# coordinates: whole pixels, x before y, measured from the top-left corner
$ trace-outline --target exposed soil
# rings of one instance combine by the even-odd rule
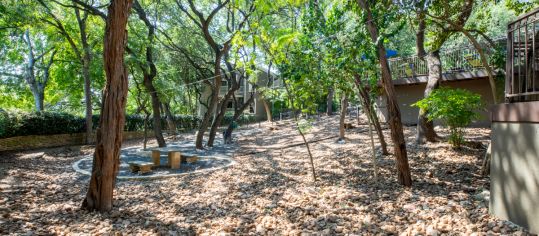
[[[241,149],[234,155],[237,165],[207,173],[159,180],[139,181],[118,181],[115,193],[114,209],[111,213],[101,214],[78,209],[87,189],[88,176],[77,174],[70,165],[93,151],[91,146],[46,149],[0,154],[0,234],[79,234],[204,235],[224,234],[247,235],[346,235],[378,235],[382,234],[415,235],[465,234],[476,235],[527,235],[525,231],[509,222],[500,220],[488,214],[488,198],[489,178],[480,176],[481,163],[489,137],[490,129],[469,128],[466,138],[476,144],[456,150],[445,143],[428,144],[420,147],[414,144],[415,127],[405,127],[408,154],[414,183],[411,189],[401,187],[396,181],[395,163],[392,156],[383,156],[377,151],[379,171],[378,180],[374,180],[368,126],[360,125],[347,132],[346,143],[336,143],[338,117],[324,117],[314,122],[308,136],[308,140],[321,140],[310,145],[313,151],[318,182],[313,182],[305,146],[300,145],[301,139],[291,122],[284,122],[241,127],[247,131],[235,139]],[[126,142],[124,146],[142,145],[140,140]],[[443,136],[447,136],[447,129],[436,129]],[[392,146],[387,128],[386,133],[391,153]],[[194,134],[184,134],[181,139],[190,139]]]

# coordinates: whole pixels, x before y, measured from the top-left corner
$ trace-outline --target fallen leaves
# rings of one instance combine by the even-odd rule
[[[371,152],[365,124],[347,132],[347,142],[342,145],[331,139],[311,144],[320,181],[312,183],[305,147],[274,148],[301,141],[291,124],[274,124],[271,131],[268,125],[249,129],[251,135],[238,136],[239,151],[235,156],[237,164],[228,168],[199,175],[191,175],[175,178],[145,181],[121,181],[117,183],[113,211],[105,214],[83,211],[79,207],[87,188],[88,178],[74,172],[70,166],[81,154],[89,154],[91,147],[55,149],[8,154],[0,159],[0,234],[22,234],[169,235],[311,235],[373,235],[384,234],[407,235],[426,235],[490,233],[504,235],[523,232],[521,228],[490,216],[487,208],[489,179],[478,175],[483,150],[470,148],[455,150],[445,143],[437,143],[418,146],[413,143],[414,128],[405,128],[414,183],[412,189],[405,189],[397,184],[393,157],[377,155],[380,170],[378,183],[373,181],[372,174]],[[307,136],[309,141],[337,134],[336,117],[320,119],[313,124],[313,128]],[[473,138],[480,142],[482,137],[488,137],[489,129],[472,129]],[[447,136],[447,130],[440,129],[439,134]],[[137,141],[127,145],[141,145]]]

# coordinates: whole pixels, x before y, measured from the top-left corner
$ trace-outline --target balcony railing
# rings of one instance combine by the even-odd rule
[[[475,48],[472,45],[468,46],[444,50],[440,52],[440,58],[442,65],[442,73],[455,73],[475,70],[484,68],[481,62],[479,54]],[[428,76],[428,69],[426,60],[417,56],[411,56],[409,57],[389,58],[389,64],[393,79],[410,78],[421,76]],[[489,57],[494,51],[488,44],[481,44],[482,48]],[[494,40],[496,44],[504,46],[506,38]]]
[[[539,45],[539,25],[537,21],[539,20],[539,8],[529,12],[508,25],[507,56],[505,96],[507,102],[512,102],[535,101],[539,100],[539,57],[538,53]]]
[[[226,84],[225,86],[221,86],[220,89],[219,96],[221,97],[225,95],[228,92],[229,88]],[[235,96],[244,96],[245,88],[244,86],[240,86],[240,88],[236,91],[235,92]]]

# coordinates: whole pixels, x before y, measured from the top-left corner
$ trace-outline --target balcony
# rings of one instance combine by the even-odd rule
[[[228,85],[224,85],[220,87],[220,89],[219,96],[222,97],[227,93],[229,89]],[[240,88],[235,92],[235,96],[239,97],[243,97],[245,92],[245,88],[244,86],[240,86]]]
[[[507,56],[506,77],[505,92],[506,102],[516,102],[539,101],[539,57],[538,53],[539,45],[539,25],[536,23],[539,19],[539,9],[536,9],[508,25]]]
[[[471,45],[467,46],[444,50],[440,52],[440,57],[442,65],[442,73],[448,77],[455,78],[486,75],[477,50]],[[412,56],[408,57],[390,58],[389,63],[390,69],[393,79],[425,79],[428,75],[428,69],[426,60],[417,56]],[[482,47],[487,56],[491,56],[494,52],[490,46],[486,44],[481,44]],[[505,38],[495,40],[495,43],[499,46],[503,46],[507,43]]]

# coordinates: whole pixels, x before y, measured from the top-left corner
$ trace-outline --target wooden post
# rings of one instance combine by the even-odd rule
[[[168,162],[170,166],[171,169],[179,169],[181,164],[181,157],[180,152],[176,151],[172,151],[168,153]]]
[[[156,150],[152,150],[152,159],[155,166],[159,166],[160,164],[160,151]]]

